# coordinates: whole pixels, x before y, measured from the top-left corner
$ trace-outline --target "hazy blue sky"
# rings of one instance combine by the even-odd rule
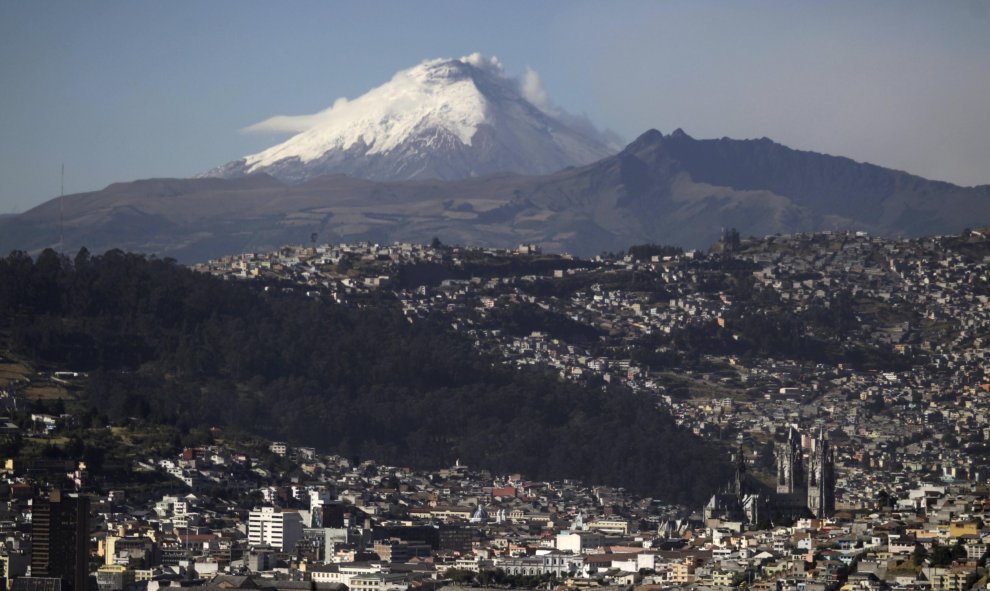
[[[59,166],[64,161],[66,193],[98,189],[110,183],[154,176],[188,176],[277,143],[282,137],[245,134],[240,129],[274,115],[313,113],[330,105],[338,96],[355,97],[426,58],[463,56],[476,51],[498,56],[509,74],[522,75],[528,66],[538,71],[554,102],[630,139],[652,127],[667,133],[680,126],[695,137],[769,137],[790,146],[842,155],[965,185],[990,183],[990,1],[786,2],[625,1],[451,2],[134,1],[104,2],[0,0],[0,214],[21,211],[59,194]]]

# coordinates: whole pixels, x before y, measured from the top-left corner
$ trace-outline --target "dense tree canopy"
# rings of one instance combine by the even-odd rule
[[[371,302],[371,309],[357,310],[254,283],[227,282],[183,268],[171,262],[113,251],[94,257],[83,251],[72,262],[48,250],[35,260],[17,251],[0,262],[0,330],[9,336],[11,348],[32,360],[91,374],[84,394],[86,404],[115,421],[134,420],[192,427],[223,425],[347,455],[418,467],[436,467],[458,459],[497,471],[520,471],[537,478],[576,478],[622,486],[671,501],[699,502],[720,482],[724,470],[718,452],[678,426],[649,399],[618,388],[605,391],[563,382],[543,373],[514,371],[476,353],[469,344],[438,321],[408,322],[391,302]]]

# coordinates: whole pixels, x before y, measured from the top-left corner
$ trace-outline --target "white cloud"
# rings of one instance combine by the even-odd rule
[[[551,114],[556,114],[557,110],[551,102],[547,91],[543,84],[538,72],[527,66],[520,88],[522,96],[531,103],[542,111]]]
[[[479,52],[475,52],[467,56],[460,58],[461,62],[471,65],[477,68],[487,70],[503,76],[504,68],[499,60],[495,55],[487,59]]]
[[[525,74],[519,84],[519,90],[521,95],[538,109],[584,135],[594,138],[618,152],[625,144],[623,138],[610,129],[600,130],[585,114],[575,115],[557,106],[550,97],[548,92],[538,72],[527,65]]]
[[[299,133],[309,130],[330,118],[335,111],[344,108],[348,103],[348,99],[341,97],[336,100],[332,106],[315,114],[290,116],[291,115],[280,115],[272,117],[246,127],[240,130],[245,133]]]

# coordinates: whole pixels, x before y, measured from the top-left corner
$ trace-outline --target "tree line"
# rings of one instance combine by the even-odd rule
[[[420,468],[450,465],[455,459],[498,472],[523,472],[533,478],[570,478],[621,486],[670,501],[696,503],[707,497],[727,472],[718,450],[678,426],[647,397],[618,388],[603,390],[562,381],[542,371],[518,371],[480,354],[440,319],[409,323],[393,301],[369,301],[367,309],[358,310],[279,289],[264,290],[262,283],[226,281],[189,270],[171,262],[113,250],[95,257],[83,250],[72,261],[48,249],[35,259],[17,251],[0,261],[0,328],[13,350],[37,363],[90,373],[82,394],[84,405],[115,422],[143,422],[193,428],[224,426],[342,454]]]

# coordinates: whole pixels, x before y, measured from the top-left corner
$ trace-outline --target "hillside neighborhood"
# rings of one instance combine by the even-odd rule
[[[0,71],[4,82],[0,173],[0,591],[990,591],[990,34],[990,0],[799,1],[395,0],[156,2],[0,1]]]
[[[439,316],[486,354],[520,371],[553,371],[560,379],[639,392],[689,431],[718,443],[735,464],[735,475],[707,506],[679,506],[593,483],[530,480],[523,474],[499,474],[458,463],[443,469],[424,471],[324,453],[296,442],[247,439],[218,431],[175,455],[134,458],[128,469],[170,483],[133,490],[99,490],[84,464],[46,466],[47,473],[64,472],[72,489],[43,490],[38,469],[8,462],[4,470],[3,571],[8,589],[54,589],[51,577],[93,577],[101,591],[162,588],[387,590],[480,587],[663,589],[948,589],[989,588],[986,566],[990,482],[990,378],[984,370],[990,315],[988,280],[990,244],[979,231],[963,235],[892,241],[858,233],[821,233],[740,240],[729,235],[709,252],[643,248],[582,260],[524,245],[511,251],[408,244],[311,245],[233,256],[196,267],[206,273],[359,308],[374,299],[394,300],[411,325]],[[20,424],[4,421],[5,436],[56,437],[72,416],[38,413]],[[86,377],[63,371],[28,377],[5,386],[1,398],[8,411],[24,405],[23,392],[31,383],[71,383]],[[40,558],[40,541],[72,563]],[[813,504],[793,495],[814,488],[824,500]]]

